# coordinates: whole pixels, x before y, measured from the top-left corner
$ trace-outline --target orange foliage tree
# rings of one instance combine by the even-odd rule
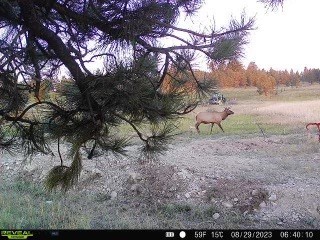
[[[259,69],[255,62],[250,62],[245,70],[244,66],[238,61],[232,59],[232,61],[215,64],[210,63],[211,73],[212,77],[216,80],[217,85],[221,88],[236,87],[234,88],[252,86],[257,87],[257,91],[259,94],[270,95],[277,93],[276,88],[278,86],[300,86],[301,80],[301,74],[298,72],[294,72],[291,69],[290,73],[286,70],[282,71],[278,71],[271,68],[269,71]]]

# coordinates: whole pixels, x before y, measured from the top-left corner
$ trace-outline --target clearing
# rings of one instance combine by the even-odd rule
[[[183,122],[184,129],[182,134],[177,136],[171,146],[170,150],[160,157],[158,161],[146,162],[139,161],[138,144],[128,148],[128,156],[119,158],[112,156],[100,156],[93,161],[84,159],[83,163],[84,167],[79,184],[64,197],[56,193],[32,193],[35,189],[28,186],[16,187],[11,179],[19,179],[15,181],[41,183],[50,167],[60,163],[58,158],[38,155],[30,162],[22,163],[22,157],[2,154],[0,163],[1,179],[3,183],[0,199],[0,211],[10,211],[10,202],[17,204],[12,198],[28,194],[30,202],[29,211],[38,216],[37,207],[33,207],[33,201],[44,208],[41,217],[47,220],[36,223],[22,217],[25,212],[15,212],[16,219],[23,219],[14,223],[0,218],[0,228],[12,227],[59,228],[121,229],[126,228],[131,229],[144,228],[233,229],[320,229],[320,161],[318,135],[314,128],[308,134],[304,126],[309,122],[320,121],[320,100],[310,99],[302,99],[298,101],[241,99],[230,108],[236,113],[222,122],[225,134],[216,126],[214,133],[210,136],[210,125],[200,125],[201,135],[197,134],[194,128],[194,112]],[[68,222],[58,224],[55,219],[48,219],[47,215],[52,215],[53,208],[47,209],[48,204],[59,206],[58,215],[68,214]],[[224,106],[215,106],[198,107],[195,112],[211,109],[222,110]],[[74,214],[77,218],[71,225]],[[228,95],[234,94],[231,90]]]

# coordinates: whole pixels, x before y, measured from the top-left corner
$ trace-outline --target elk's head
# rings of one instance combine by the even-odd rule
[[[230,107],[227,107],[223,110],[229,115],[234,114],[234,113],[231,109],[230,111]]]

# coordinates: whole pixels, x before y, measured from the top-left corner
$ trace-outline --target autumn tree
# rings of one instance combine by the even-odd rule
[[[201,6],[202,0],[114,0],[110,1],[94,0],[0,0],[0,117],[1,125],[0,142],[2,148],[21,147],[27,156],[36,152],[52,155],[52,143],[59,145],[65,143],[71,144],[68,156],[62,156],[58,151],[59,163],[49,172],[46,183],[50,189],[61,186],[65,190],[77,182],[82,168],[82,146],[89,148],[87,158],[92,159],[97,150],[122,154],[130,140],[114,134],[122,123],[130,125],[143,144],[141,151],[144,157],[152,157],[165,150],[174,128],[170,122],[193,110],[206,90],[205,85],[196,76],[193,65],[197,53],[217,62],[238,58],[242,53],[242,47],[246,42],[246,36],[253,26],[254,20],[242,15],[239,20],[231,19],[225,28],[217,29],[213,26],[207,26],[204,31],[180,28],[177,24],[180,15],[191,17]],[[161,91],[161,86],[169,73],[169,69],[174,69],[175,84],[193,82],[197,93],[191,98],[182,91]],[[44,79],[54,82],[62,68],[68,70],[70,80],[62,82],[54,96],[41,93]],[[104,68],[97,72],[90,69],[88,64],[100,58],[104,63]],[[162,44],[163,39],[169,39],[172,44],[166,47]],[[142,128],[141,123],[148,124],[149,128]],[[66,164],[65,158],[71,159],[71,164]],[[39,110],[42,114],[36,115],[31,113]],[[33,93],[33,102],[27,97]]]
[[[256,82],[257,92],[261,95],[269,96],[275,94],[276,88],[276,82],[275,78],[266,72],[267,71],[260,70],[257,75],[256,78],[257,76]]]
[[[250,62],[247,67],[246,71],[247,81],[249,86],[256,86],[259,78],[259,73],[260,71],[258,67],[255,62]]]
[[[280,73],[278,72],[280,71],[275,70],[272,68],[270,68],[268,72],[268,74],[270,74],[276,81],[277,86],[279,83],[278,81]]]
[[[219,87],[223,88],[234,87],[244,87],[248,85],[247,82],[246,72],[242,64],[237,60],[232,60],[228,62],[224,62],[217,65],[215,64],[210,64],[212,78],[216,80],[215,81]]]
[[[272,75],[271,73],[264,70],[259,69],[257,65],[253,62],[250,62],[248,66],[246,71],[247,79],[249,85],[257,87],[257,92],[262,95],[263,93],[265,96],[269,96],[276,93],[276,84],[277,84],[276,80],[274,76],[276,76],[276,71],[272,71]]]
[[[248,85],[247,83],[247,79],[246,74],[244,67],[239,61],[234,60],[229,63],[228,64],[227,69],[229,70],[230,74],[232,77],[233,86],[236,87],[244,87]]]

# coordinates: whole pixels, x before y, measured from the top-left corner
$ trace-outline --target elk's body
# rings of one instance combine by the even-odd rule
[[[195,126],[198,133],[200,133],[199,126],[201,124],[211,124],[211,131],[210,131],[212,134],[212,128],[214,124],[217,124],[223,132],[225,132],[224,131],[221,125],[221,122],[226,119],[229,115],[234,114],[234,112],[229,109],[231,108],[225,108],[224,111],[220,112],[215,111],[211,112],[201,112],[196,115],[196,122]]]

